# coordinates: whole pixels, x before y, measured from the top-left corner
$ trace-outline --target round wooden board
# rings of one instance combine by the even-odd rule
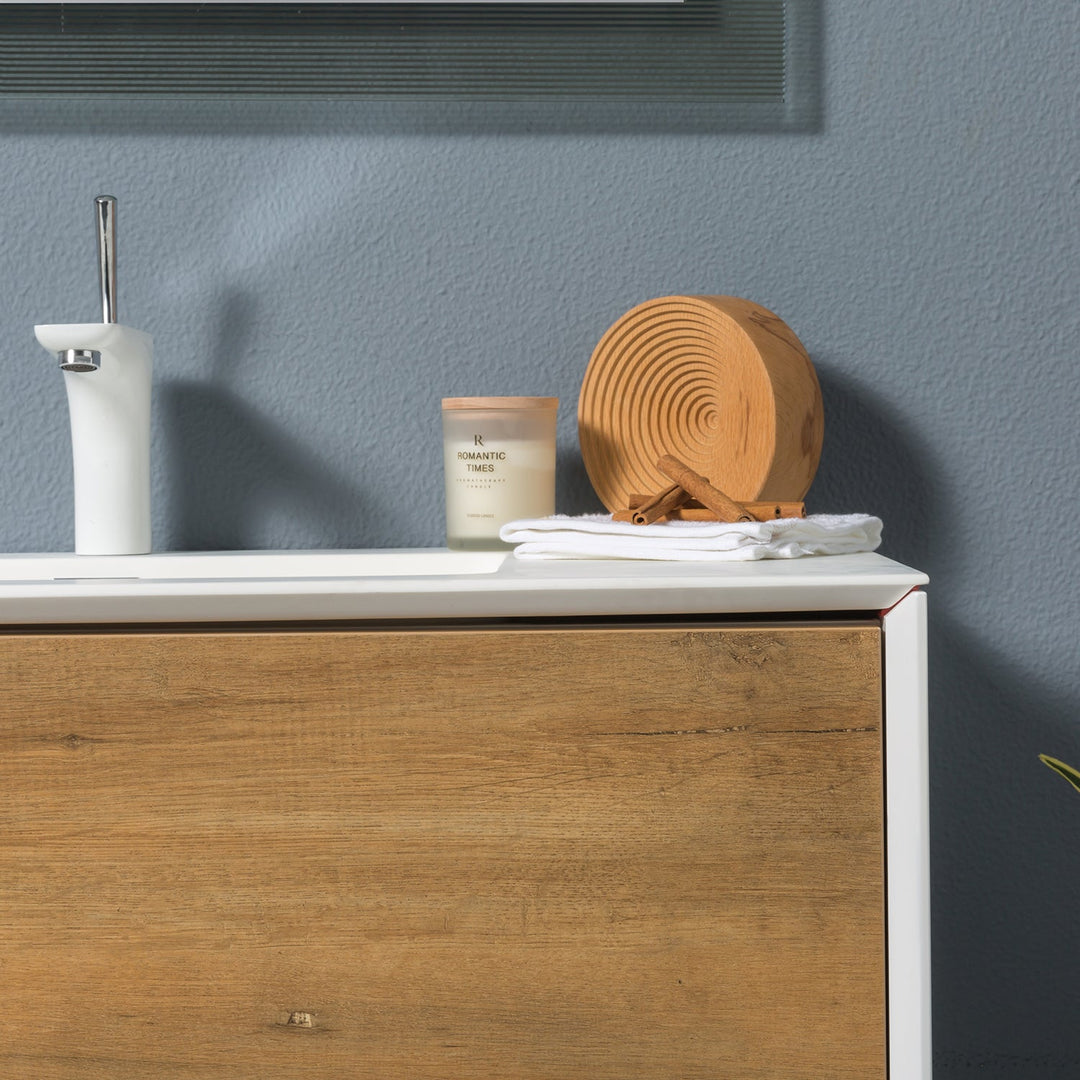
[[[579,445],[592,486],[608,510],[626,509],[630,493],[653,494],[671,483],[655,466],[662,455],[671,454],[737,501],[801,500],[811,485],[820,457],[825,427],[819,383],[806,351],[788,326],[773,313],[750,301],[728,296],[670,296],[644,302],[620,318],[600,340],[587,367],[578,403]]]

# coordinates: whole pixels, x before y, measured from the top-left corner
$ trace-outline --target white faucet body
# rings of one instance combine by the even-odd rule
[[[55,355],[66,350],[85,350],[100,353],[100,367],[93,371],[64,371],[70,418],[74,472],[75,554],[143,554],[151,552],[150,491],[150,412],[152,373],[152,338],[144,332],[117,323],[43,324],[34,327],[38,342]]]

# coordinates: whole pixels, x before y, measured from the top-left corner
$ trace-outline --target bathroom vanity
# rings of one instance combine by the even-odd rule
[[[924,575],[875,554],[738,564],[520,561],[494,553],[414,553],[296,556],[150,556],[135,562],[0,556],[0,975],[9,1003],[0,1013],[0,1076],[127,1080],[131,1078],[622,1080],[930,1080]]]

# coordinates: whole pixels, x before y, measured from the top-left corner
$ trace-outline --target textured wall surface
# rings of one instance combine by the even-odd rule
[[[887,524],[883,552],[931,573],[935,1076],[1032,1077],[1080,1076],[1077,974],[1080,944],[1080,796],[1036,760],[1042,751],[1080,764],[1080,664],[1072,619],[1080,604],[1077,519],[1080,298],[1080,5],[983,0],[824,3],[822,124],[817,132],[695,135],[404,131],[336,123],[305,130],[250,124],[223,102],[214,123],[127,127],[114,116],[90,132],[42,131],[13,121],[0,134],[0,173],[8,211],[0,238],[3,362],[0,366],[0,550],[64,550],[72,545],[69,448],[61,376],[33,340],[33,323],[98,318],[91,198],[106,191],[120,199],[120,317],[156,337],[154,485],[157,548],[437,545],[442,539],[439,403],[441,395],[554,394],[561,396],[559,504],[568,513],[597,508],[576,456],[575,403],[588,355],[606,328],[635,302],[669,293],[732,293],[764,303],[795,328],[815,360],[826,400],[826,446],[810,509],[878,512]]]

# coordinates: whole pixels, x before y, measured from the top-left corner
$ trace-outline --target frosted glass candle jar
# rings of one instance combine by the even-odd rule
[[[488,398],[447,398],[442,401],[446,503],[447,546],[454,549],[508,548],[498,537],[500,527],[510,520],[548,516],[555,512],[555,441],[558,398],[535,397],[492,397]]]

